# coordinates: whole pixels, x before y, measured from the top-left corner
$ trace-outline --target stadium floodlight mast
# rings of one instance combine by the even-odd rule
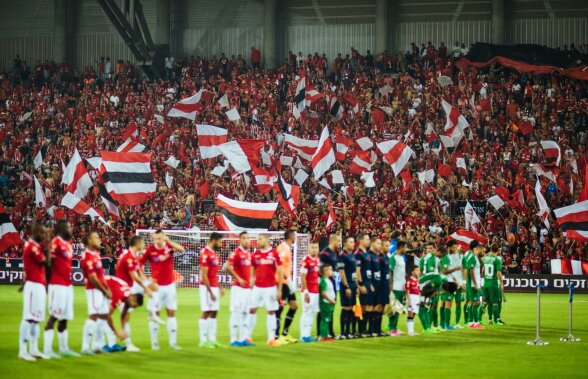
[[[547,345],[550,343],[542,340],[540,336],[540,322],[541,300],[540,302],[541,294],[541,290],[545,288],[545,286],[541,284],[538,284],[536,288],[537,288],[537,308],[536,331],[536,336],[535,340],[529,341],[526,343],[529,345],[538,346],[542,346]]]
[[[569,332],[567,337],[562,337],[559,341],[566,342],[579,342],[582,340],[579,338],[577,338],[573,336],[572,329],[572,305],[573,301],[574,289],[575,287],[573,283],[570,283],[568,287],[569,289]]]

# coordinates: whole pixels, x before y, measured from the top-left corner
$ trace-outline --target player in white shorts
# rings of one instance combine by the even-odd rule
[[[230,344],[234,347],[253,346],[248,334],[247,321],[248,303],[251,291],[250,279],[251,275],[251,265],[250,238],[247,232],[241,232],[239,236],[239,245],[229,257],[224,267],[225,269],[233,278],[230,296],[230,319],[229,323],[230,329]]]
[[[86,281],[86,289],[88,318],[85,323],[83,329],[82,349],[81,352],[84,355],[91,355],[104,352],[102,348],[103,335],[106,327],[108,327],[107,321],[110,313],[109,302],[112,296],[111,292],[106,283],[102,264],[99,251],[101,245],[101,241],[97,232],[90,232],[85,238],[84,244],[86,248],[82,255],[81,264]]]
[[[249,304],[250,310],[248,318],[248,336],[252,336],[256,321],[256,313],[258,308],[262,306],[266,307],[267,313],[266,327],[268,336],[267,343],[270,346],[280,346],[280,343],[275,339],[276,321],[276,312],[279,306],[278,299],[281,299],[282,286],[284,275],[280,258],[277,252],[269,244],[269,237],[263,233],[258,236],[258,249],[253,253],[252,258],[253,275],[251,281],[254,286],[252,290]],[[276,284],[276,271],[278,274],[278,280]]]
[[[301,288],[303,296],[302,301],[302,315],[300,319],[300,341],[304,343],[315,342],[316,340],[310,336],[314,319],[319,311],[319,271],[320,261],[318,257],[319,251],[319,246],[317,242],[311,242],[309,245],[309,254],[302,259],[300,271],[302,284]]]
[[[199,259],[200,261],[200,300],[201,316],[199,320],[199,325],[200,347],[211,348],[223,347],[217,340],[217,322],[216,318],[219,308],[219,299],[224,293],[219,287],[218,277],[219,265],[219,259],[216,251],[222,247],[222,235],[214,231],[210,236],[208,244],[201,250]]]
[[[46,228],[41,224],[33,224],[31,237],[25,244],[23,252],[23,267],[24,273],[23,282],[23,312],[19,336],[19,349],[18,358],[28,361],[35,361],[35,358],[50,359],[50,357],[38,351],[38,342],[40,331],[39,323],[44,320],[45,316],[46,288],[45,290],[46,280],[45,268],[48,262],[40,244],[45,240],[46,232]]]
[[[149,326],[152,350],[159,350],[158,336],[159,324],[164,322],[159,317],[160,309],[165,308],[167,312],[167,328],[169,340],[169,346],[176,351],[181,349],[177,342],[177,321],[175,314],[177,307],[176,285],[174,275],[174,252],[181,253],[185,251],[184,247],[170,240],[161,230],[157,230],[153,235],[153,245],[149,246],[139,260],[142,267],[149,261],[151,268],[151,280],[158,284],[158,290],[153,292],[151,297],[148,302],[147,307],[150,312],[154,309],[156,317],[150,317]]]
[[[50,262],[51,270],[48,289],[48,308],[50,317],[45,327],[44,336],[44,353],[52,358],[59,358],[60,356],[66,356],[75,357],[80,355],[71,350],[68,345],[68,335],[67,322],[73,320],[74,314],[73,304],[74,302],[74,294],[72,282],[72,270],[73,246],[71,241],[73,234],[71,224],[66,220],[61,220],[56,223],[55,228],[56,236],[52,240],[50,244]],[[52,351],[55,324],[57,323],[58,335],[59,355]]]

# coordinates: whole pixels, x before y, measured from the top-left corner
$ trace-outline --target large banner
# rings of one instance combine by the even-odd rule
[[[483,217],[487,216],[486,215],[487,205],[487,201],[475,201],[469,200],[470,203],[476,212],[478,216]],[[456,201],[456,215],[463,215],[465,207],[466,207],[467,201],[463,200],[460,200]]]
[[[540,284],[546,288],[542,292],[551,293],[568,293],[570,284],[573,284],[575,288],[575,293],[588,294],[588,276],[570,275],[533,275],[511,274],[504,274],[503,279],[505,292],[536,292],[536,286]]]
[[[17,285],[22,283],[23,271],[23,266],[22,259],[16,258],[10,259],[0,258],[0,285],[5,284],[12,284]],[[72,281],[74,285],[85,285],[84,276],[80,265],[80,261],[75,258],[72,262]],[[101,259],[106,271],[110,267],[111,259]]]

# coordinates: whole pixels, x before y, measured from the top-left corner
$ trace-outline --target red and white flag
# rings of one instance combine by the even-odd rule
[[[372,165],[370,161],[371,151],[363,151],[361,152],[357,152],[354,157],[349,167],[350,171],[355,174],[361,174],[371,170]]]
[[[82,159],[76,147],[72,157],[63,174],[62,183],[66,185],[66,192],[70,192],[75,195],[81,198],[85,197],[89,190],[93,184]]]
[[[336,148],[336,156],[337,160],[341,161],[345,161],[345,156],[351,146],[353,146],[354,142],[354,141],[348,138],[341,135],[337,135],[335,138]]]
[[[322,131],[318,144],[317,148],[313,156],[312,155],[311,166],[312,166],[315,179],[319,179],[322,175],[328,171],[336,161],[336,160],[333,148],[333,144],[330,138],[329,128],[325,126]]]
[[[38,207],[46,208],[47,202],[45,193],[41,185],[36,176],[34,177],[35,195],[35,206]]]
[[[188,119],[194,121],[197,113],[201,111],[201,107],[200,102],[202,95],[202,89],[194,95],[190,97],[184,99],[173,105],[167,115],[169,117],[179,117]]]
[[[343,107],[338,100],[336,96],[333,96],[328,98],[328,106],[329,112],[331,116],[338,120],[338,119],[342,118],[344,114],[344,110]]]
[[[562,259],[553,259],[550,261],[551,271],[552,274],[571,275],[588,275],[588,262],[583,262],[578,260],[574,260],[566,258]]]
[[[127,139],[122,145],[118,147],[116,151],[119,152],[148,152],[149,150],[147,147],[131,139]]]
[[[470,231],[477,232],[478,230],[478,226],[481,222],[475,210],[468,200],[464,209],[464,213],[465,229]]]
[[[90,216],[92,220],[97,219],[102,222],[106,224],[102,214],[85,202],[78,197],[69,192],[62,198],[61,205],[73,210],[78,214]]]
[[[581,241],[588,241],[588,199],[565,207],[560,208],[553,210],[557,219],[557,222],[565,236],[570,239]]]
[[[372,148],[374,144],[373,143],[369,137],[365,137],[365,136],[356,140],[357,143],[363,151],[365,151]]]
[[[551,165],[555,165],[559,166],[561,161],[561,150],[558,144],[554,141],[541,141],[541,145],[546,159],[546,163]]]
[[[14,246],[20,245],[22,242],[18,232],[14,226],[9,216],[5,211],[4,207],[0,204],[0,253],[2,253]]]
[[[318,101],[325,96],[324,94],[317,91],[314,87],[307,84],[305,94],[306,92],[305,100],[306,98],[306,106],[310,108],[311,104]]]
[[[227,129],[222,128],[210,125],[198,124],[197,126],[198,143],[202,159],[211,159],[221,154],[220,150],[217,147],[222,144],[226,143],[228,140],[228,133]]]
[[[253,166],[257,166],[260,160],[261,150],[265,144],[264,140],[243,139],[241,140],[231,141],[217,146],[217,148],[225,157],[236,171],[241,174],[251,170]]]
[[[239,231],[262,232],[267,231],[270,227],[279,203],[256,203],[246,202],[230,199],[218,193],[216,200],[216,204],[221,214],[217,217],[217,225],[220,230],[233,231]]]
[[[455,232],[449,236],[449,239],[457,241],[461,248],[465,250],[469,249],[470,243],[475,240],[484,245],[488,243],[487,239],[481,235],[475,232],[462,229],[460,229]]]
[[[537,179],[535,187],[535,192],[538,204],[539,210],[537,214],[542,220],[547,228],[548,229],[550,228],[550,224],[548,218],[547,218],[550,212],[550,209],[544,197],[541,192],[541,183]]]
[[[336,215],[332,206],[332,204],[330,200],[327,200],[328,205],[329,215],[327,220],[326,225],[327,230],[329,230],[332,225],[336,223]]]
[[[377,144],[377,151],[383,156],[385,161],[390,164],[396,177],[403,170],[413,153],[414,153],[412,149],[402,142],[395,140],[390,140],[378,143]]]
[[[98,182],[97,184],[100,196],[103,203],[108,211],[112,216],[116,218],[120,217],[119,209],[118,208],[118,204],[111,196],[107,191],[103,184]]]
[[[153,180],[153,178],[150,166],[151,153],[121,153],[106,151],[101,151],[102,163],[100,170],[101,176],[107,191],[119,204],[123,205],[132,206],[139,205],[155,195],[156,189],[156,184]]]
[[[295,103],[296,101],[295,107],[300,114],[304,111],[306,104],[306,69],[302,69],[300,75],[298,79],[295,96]]]
[[[535,171],[536,175],[541,176],[543,176],[547,178],[555,183],[557,183],[557,179],[556,175],[553,170],[546,168],[539,164],[531,164],[530,167]]]
[[[285,134],[285,138],[284,143],[290,148],[296,150],[299,156],[304,159],[310,161],[316,150],[318,146],[319,140],[309,140],[297,137],[289,134]]]
[[[444,100],[442,100],[442,106],[447,116],[447,120],[444,128],[445,134],[450,136],[455,137],[463,135],[464,130],[470,126],[464,116],[459,112],[459,110]]]
[[[130,122],[132,123],[129,123],[125,129],[125,130],[122,135],[122,140],[125,141],[129,140],[133,140],[133,141],[137,139],[139,135],[139,131],[136,124],[134,122]]]
[[[276,174],[277,180],[272,184],[278,193],[278,199],[281,205],[293,216],[295,216],[295,210],[299,204],[300,194],[300,187],[296,185],[292,185],[284,181],[281,175],[275,167],[274,168]]]
[[[251,168],[254,175],[255,185],[259,193],[262,194],[269,193],[273,187],[275,179],[272,175],[271,177],[269,170],[263,168],[255,167],[255,166]]]

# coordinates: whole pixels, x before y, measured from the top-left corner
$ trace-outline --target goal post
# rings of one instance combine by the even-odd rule
[[[186,252],[174,254],[174,273],[178,287],[194,288],[199,286],[200,273],[199,262],[200,251],[208,242],[213,231],[189,230],[162,230],[173,242],[183,245]],[[223,287],[230,287],[233,278],[225,271],[221,267],[227,260],[229,256],[239,245],[238,232],[216,232],[223,235],[223,244],[218,254],[220,262],[219,279],[219,285]],[[298,233],[293,247],[292,266],[292,275],[297,289],[301,285],[299,269],[302,258],[308,254],[308,247],[311,235]],[[257,246],[257,235],[262,234],[268,235],[272,247],[276,247],[284,240],[284,232],[273,231],[264,233],[256,232],[248,232],[251,238],[251,245],[250,250],[254,250]],[[152,245],[152,236],[156,229],[138,229],[135,234],[144,237],[147,246]],[[150,268],[148,263],[145,268],[146,273],[150,275]]]

